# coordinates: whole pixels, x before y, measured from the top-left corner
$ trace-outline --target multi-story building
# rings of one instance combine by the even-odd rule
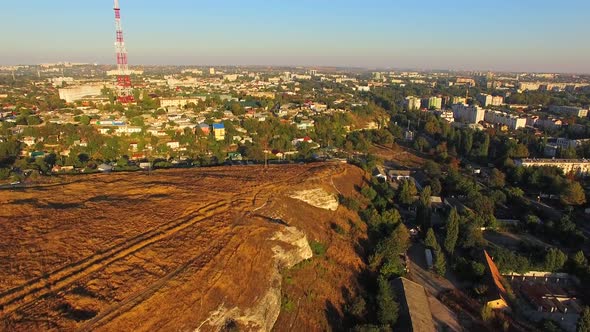
[[[440,117],[440,118],[450,123],[453,123],[454,121],[454,116],[453,111],[445,110],[442,110],[437,112],[437,113]]]
[[[556,145],[563,149],[571,148],[575,148],[579,147],[588,142],[590,142],[590,139],[583,139],[573,140],[566,138],[557,138],[556,143]]]
[[[466,98],[465,97],[461,97],[455,96],[451,98],[451,103],[452,105],[459,104],[466,104],[467,102]]]
[[[226,81],[233,82],[237,80],[239,76],[238,74],[226,74],[228,75],[223,75],[223,80]]]
[[[191,103],[198,104],[200,100],[201,101],[202,101],[206,100],[206,97],[197,97],[193,98],[162,98],[160,101],[160,106],[164,108],[169,107],[183,107]]]
[[[590,161],[585,159],[522,159],[514,161],[517,166],[530,167],[540,167],[545,166],[552,167],[556,167],[562,170],[566,174],[571,172],[577,175],[586,175],[590,174]]]
[[[456,120],[465,123],[472,124],[476,124],[484,120],[485,116],[485,111],[483,108],[476,106],[470,106],[463,104],[458,104],[452,106],[453,113]]]
[[[408,110],[419,110],[421,107],[421,99],[413,96],[408,96],[407,98],[406,96],[405,103],[406,105]]]
[[[128,70],[123,73],[120,70],[116,69],[114,70],[107,71],[107,76],[118,76],[122,74],[133,75],[143,75],[143,70]]]
[[[515,130],[526,127],[527,119],[523,117],[518,116],[504,112],[491,110],[487,110],[485,113],[484,120],[489,123],[496,124],[505,125],[511,130]]]
[[[539,90],[552,91],[561,91],[565,90],[574,91],[574,90],[584,88],[590,85],[587,83],[564,83],[542,82],[520,82],[518,85],[519,90],[524,91],[535,91]]]
[[[119,127],[116,129],[116,133],[120,135],[125,135],[137,133],[141,133],[142,132],[142,128],[141,127],[133,126],[121,126],[123,127]]]
[[[588,109],[584,109],[579,107],[571,106],[557,106],[553,105],[555,106],[550,106],[549,110],[552,112],[562,115],[566,116],[587,117],[588,115]]]
[[[212,125],[213,129],[214,136],[217,141],[221,141],[225,139],[225,128],[223,123],[216,123]]]
[[[55,87],[59,87],[63,86],[64,83],[70,84],[75,82],[73,81],[75,81],[73,77],[56,77],[52,78],[49,78],[48,81]]]
[[[434,109],[438,110],[443,108],[442,107],[443,101],[441,97],[431,97],[424,100],[423,103],[428,109]]]
[[[63,88],[58,90],[60,99],[65,100],[68,104],[82,99],[89,96],[97,96],[101,95],[104,85],[100,84],[94,85],[84,85],[80,86]]]
[[[494,96],[487,94],[479,94],[477,98],[477,99],[483,107],[492,106],[498,106],[503,105],[504,101],[503,97],[499,96]]]
[[[476,85],[475,80],[470,78],[457,78],[455,84],[458,85],[464,85],[472,87]]]

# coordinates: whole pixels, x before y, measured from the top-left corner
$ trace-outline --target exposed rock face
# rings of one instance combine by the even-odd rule
[[[289,197],[303,201],[312,206],[323,209],[327,210],[336,211],[339,205],[337,200],[335,196],[331,194],[320,188],[317,189],[305,190],[294,193]]]
[[[303,261],[312,258],[313,254],[305,234],[294,227],[285,227],[274,235],[271,240],[277,244],[272,248],[274,254],[275,264],[275,268],[272,272],[267,291],[260,298],[256,303],[254,307],[244,309],[236,307],[229,309],[222,305],[216,310],[210,313],[209,319],[201,324],[195,331],[208,330],[214,330],[219,331],[230,322],[234,322],[252,331],[271,331],[280,313],[281,307],[281,290],[282,278],[280,272],[281,269],[290,268]]]

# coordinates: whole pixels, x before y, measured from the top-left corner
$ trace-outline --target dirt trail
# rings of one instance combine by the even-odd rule
[[[63,179],[63,184],[0,192],[0,301],[0,330],[20,331],[43,330],[106,330],[163,331],[194,330],[222,305],[235,313],[224,318],[221,323],[234,319],[246,330],[270,329],[280,309],[280,301],[276,300],[281,288],[281,265],[276,252],[284,252],[292,265],[303,259],[296,240],[276,237],[290,224],[313,240],[330,239],[331,225],[343,211],[325,211],[290,198],[292,191],[322,189],[335,195],[336,186],[342,187],[344,176],[355,168],[339,163],[272,167],[266,170],[259,167],[229,167],[128,174],[95,175]],[[322,319],[321,312],[311,313],[302,324],[316,324],[313,320]],[[273,302],[272,310],[262,310],[267,303]],[[202,330],[217,329],[205,324]]]

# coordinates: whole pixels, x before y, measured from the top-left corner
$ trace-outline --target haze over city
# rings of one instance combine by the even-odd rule
[[[325,0],[281,1],[203,1],[171,0],[166,2],[130,0],[123,3],[126,11],[123,16],[131,65],[165,64],[170,65],[293,65],[433,69],[557,72],[590,73],[590,44],[583,39],[590,30],[590,2],[582,0],[551,1],[547,0],[454,1],[329,1]],[[108,64],[112,62],[111,49],[112,32],[108,23],[112,14],[107,1],[85,1],[83,5],[79,2],[68,0],[47,1],[32,0],[4,2],[0,27],[4,32],[0,37],[0,64],[32,64],[46,62],[71,61]]]

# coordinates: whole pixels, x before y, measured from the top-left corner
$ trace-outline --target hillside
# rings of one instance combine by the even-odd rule
[[[0,330],[24,331],[53,329],[58,330],[210,331],[237,327],[243,330],[296,330],[336,327],[346,297],[357,291],[356,276],[364,266],[356,251],[357,243],[366,237],[366,230],[355,214],[335,204],[338,192],[350,195],[363,180],[361,170],[345,164],[316,164],[308,165],[261,167],[229,167],[164,171],[144,173],[94,175],[63,178],[57,184],[0,192]],[[311,259],[313,249],[317,255]]]

